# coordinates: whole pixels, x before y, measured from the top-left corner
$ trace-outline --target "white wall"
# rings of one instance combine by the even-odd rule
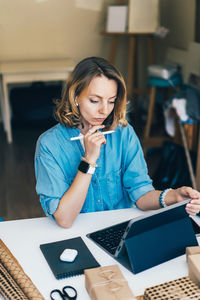
[[[196,10],[195,0],[160,0],[160,25],[165,27],[169,29],[169,34],[163,39],[155,38],[155,63],[164,63],[166,58],[167,48],[172,47],[184,50],[187,50],[190,42],[194,40],[195,32],[195,8]],[[148,62],[146,52],[146,45],[144,41],[141,41],[139,46],[140,52],[138,67],[138,79],[140,87],[147,87],[147,68]]]
[[[70,57],[76,62],[87,56],[95,55],[109,58],[109,54],[111,42],[111,38],[100,35],[100,31],[105,28],[106,14],[108,4],[116,4],[116,0],[98,0],[103,3],[102,10],[98,11],[77,7],[77,0],[0,0],[0,61],[3,60],[49,58]],[[161,25],[169,28],[170,32],[168,36],[162,40],[157,39],[155,52],[156,62],[163,62],[166,52],[166,47],[175,47],[187,49],[189,42],[194,39],[195,7],[195,0],[160,0],[161,14]],[[143,88],[146,84],[147,62],[147,46],[145,40],[141,40],[138,46],[139,53],[138,60],[138,66],[139,86]],[[117,53],[116,64],[126,78],[128,45],[126,37],[121,37]],[[93,0],[85,0],[88,3]]]
[[[105,0],[101,1],[103,10],[96,11],[91,9],[84,9],[77,6],[77,0],[48,0],[44,1],[34,0],[0,0],[0,60],[28,59],[70,57],[76,61],[78,61],[84,57],[92,55],[102,55],[107,56],[109,43],[106,42],[104,37],[99,34],[104,26],[106,8],[108,3],[114,1]]]
[[[163,60],[166,54],[167,47],[173,47],[185,50],[188,50],[189,42],[194,40],[195,32],[195,10],[196,6],[195,4],[195,0],[160,0],[161,16],[161,25],[169,29],[169,33],[165,39],[157,40],[157,50],[156,54],[158,62]]]

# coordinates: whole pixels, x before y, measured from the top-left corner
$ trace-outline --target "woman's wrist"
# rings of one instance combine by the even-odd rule
[[[98,165],[97,166],[96,162],[92,161],[94,162],[90,161],[87,157],[81,157],[81,160],[84,161],[93,167],[97,167]]]
[[[164,190],[160,193],[159,200],[159,204],[161,208],[168,206],[177,202],[176,199],[175,192],[176,191],[171,188],[169,188]]]

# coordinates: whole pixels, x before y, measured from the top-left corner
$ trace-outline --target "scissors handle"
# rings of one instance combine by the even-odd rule
[[[71,286],[66,286],[62,288],[63,296],[64,294],[67,298],[65,299],[73,300],[77,299],[77,292],[75,288]],[[73,296],[70,296],[67,291],[68,290],[70,289],[73,290],[74,294]]]
[[[60,299],[64,299],[62,292],[58,289],[55,289],[51,291],[50,296],[51,300],[56,300],[53,296],[53,294],[60,294],[58,295],[62,298]]]

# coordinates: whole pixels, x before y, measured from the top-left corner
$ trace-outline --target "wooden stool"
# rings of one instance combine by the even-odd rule
[[[182,84],[182,78],[180,75],[176,75],[168,80],[159,78],[151,77],[149,79],[150,92],[149,93],[149,102],[147,116],[147,120],[144,131],[143,145],[144,153],[148,147],[157,147],[161,146],[164,140],[168,140],[169,138],[161,136],[151,137],[150,134],[152,123],[153,121],[156,98],[156,88],[177,88],[181,86]]]
[[[188,145],[189,150],[194,151],[198,150],[197,149],[198,133],[198,127],[199,127],[198,123],[184,123],[184,128],[185,132]]]

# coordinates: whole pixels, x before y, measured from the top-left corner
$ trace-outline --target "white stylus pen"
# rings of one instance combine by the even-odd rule
[[[83,139],[84,137],[84,135],[80,136],[70,138],[71,141]],[[112,130],[109,130],[111,131],[101,132],[104,136],[105,135],[110,134],[116,131]]]

